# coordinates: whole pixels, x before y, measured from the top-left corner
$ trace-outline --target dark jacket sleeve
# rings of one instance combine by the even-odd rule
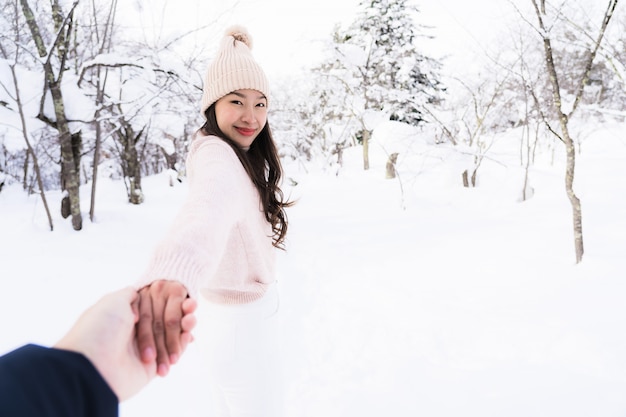
[[[118,417],[118,399],[94,366],[84,355],[78,353],[33,345],[26,345],[0,357],[0,416],[6,417]]]

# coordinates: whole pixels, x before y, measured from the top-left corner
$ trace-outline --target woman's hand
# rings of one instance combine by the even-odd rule
[[[184,285],[177,281],[159,280],[139,290],[139,298],[138,302],[139,320],[137,324],[137,343],[143,363],[151,363],[156,359],[158,375],[165,376],[169,371],[169,367],[176,363],[188,344],[192,339],[191,331],[195,325],[195,318],[192,314],[196,308],[196,301],[188,297],[188,293]]]

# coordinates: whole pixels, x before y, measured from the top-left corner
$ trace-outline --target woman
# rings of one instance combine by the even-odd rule
[[[244,28],[234,27],[227,31],[216,58],[209,66],[204,83],[201,111],[206,120],[193,139],[187,160],[189,195],[165,238],[157,247],[146,272],[140,282],[140,321],[138,327],[138,345],[145,361],[157,358],[159,374],[165,375],[170,364],[175,363],[181,350],[179,325],[182,312],[180,305],[186,297],[198,298],[198,342],[206,334],[206,357],[209,364],[208,375],[218,416],[282,416],[277,323],[278,299],[274,271],[275,248],[282,248],[287,230],[287,220],[284,209],[289,205],[279,187],[282,170],[267,118],[269,87],[265,74],[250,53],[251,38]]]

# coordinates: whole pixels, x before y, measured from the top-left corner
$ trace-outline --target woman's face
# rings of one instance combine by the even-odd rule
[[[229,138],[242,148],[247,150],[264,127],[267,120],[267,98],[260,91],[249,89],[242,89],[234,91],[218,100],[215,105],[215,110],[218,127]]]

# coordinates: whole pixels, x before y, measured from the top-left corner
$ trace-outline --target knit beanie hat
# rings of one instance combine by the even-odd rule
[[[269,83],[263,71],[251,54],[252,38],[243,26],[233,26],[227,29],[216,57],[209,66],[204,81],[201,105],[201,112],[204,117],[205,110],[222,97],[238,89],[254,89],[264,94],[269,102]]]

